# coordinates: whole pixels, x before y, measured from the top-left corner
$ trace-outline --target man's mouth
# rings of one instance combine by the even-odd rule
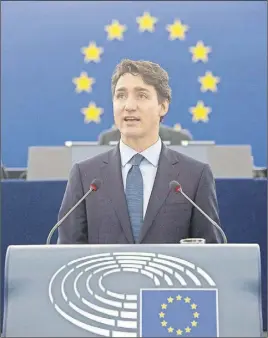
[[[141,121],[140,120],[140,119],[136,117],[126,117],[125,116],[124,121],[129,122]]]

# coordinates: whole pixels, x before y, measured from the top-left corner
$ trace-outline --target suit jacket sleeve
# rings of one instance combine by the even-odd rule
[[[77,207],[66,219],[60,226],[58,230],[58,244],[84,244],[88,243],[88,236],[87,229],[88,229],[86,212],[85,199]],[[61,206],[59,212],[58,219],[61,219],[78,201],[84,194],[81,179],[80,172],[78,164],[75,164],[72,168],[70,174]]]
[[[200,179],[197,189],[195,198],[194,202],[211,218],[218,224],[220,224],[218,205],[216,194],[216,190],[215,183],[210,167],[205,163]],[[198,209],[194,207],[191,222],[191,237],[200,238],[205,238],[207,243],[218,243],[222,242],[220,235],[217,229],[203,216]]]

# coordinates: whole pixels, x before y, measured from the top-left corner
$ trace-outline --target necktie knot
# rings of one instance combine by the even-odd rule
[[[138,153],[132,157],[130,161],[130,163],[134,166],[139,166],[140,164],[144,158],[144,156]]]

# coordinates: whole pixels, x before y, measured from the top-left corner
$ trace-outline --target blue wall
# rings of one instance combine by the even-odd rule
[[[121,58],[148,59],[158,62],[167,69],[170,75],[173,92],[173,101],[165,123],[172,126],[177,123],[190,130],[196,140],[214,140],[219,144],[252,144],[255,165],[262,166],[266,165],[266,145],[267,47],[266,18],[267,2],[228,1],[222,2],[104,2],[40,2],[36,1],[24,2],[2,2],[2,159],[7,166],[27,166],[27,147],[34,145],[62,145],[66,140],[83,141],[97,140],[98,134],[104,129],[110,128],[113,123],[110,88],[110,77],[115,66]],[[165,27],[177,18],[190,27],[184,41],[170,41]],[[212,48],[208,62],[192,62],[189,47],[194,46],[199,39]],[[104,26],[110,24],[114,18],[127,26],[123,41],[108,41]],[[96,80],[91,93],[76,93],[72,79],[80,75],[83,70]],[[199,99],[212,109],[208,122],[193,122],[188,108],[195,105]],[[88,105],[91,100],[104,110],[100,123],[85,123],[80,110]],[[100,63],[85,63],[81,48],[88,45],[91,40],[104,49]],[[201,92],[197,76],[203,76],[207,70],[220,78],[217,92]],[[136,17],[140,16],[147,10],[158,19],[153,33],[139,32]]]

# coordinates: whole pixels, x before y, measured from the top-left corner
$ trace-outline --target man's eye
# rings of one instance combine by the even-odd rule
[[[121,99],[125,98],[125,94],[123,93],[118,93],[116,96],[116,98]]]
[[[139,98],[143,99],[147,98],[147,95],[143,93],[139,93],[138,96]]]

